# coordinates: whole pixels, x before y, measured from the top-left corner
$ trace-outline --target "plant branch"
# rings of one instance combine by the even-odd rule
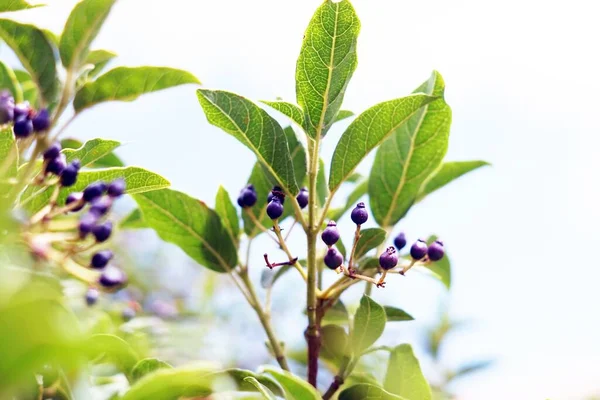
[[[352,371],[346,371],[351,364],[351,357],[345,356],[342,361],[338,371],[329,387],[323,396],[323,400],[329,400],[337,391],[344,382],[346,377]]]
[[[293,256],[286,243],[281,233],[281,229],[280,228],[277,220],[275,219],[273,229],[275,233],[281,248],[286,254],[289,260],[290,265],[293,265],[296,270],[300,273],[305,282],[308,280],[306,273],[298,261],[298,258]]]

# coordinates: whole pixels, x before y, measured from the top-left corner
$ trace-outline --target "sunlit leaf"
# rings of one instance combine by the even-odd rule
[[[424,184],[421,188],[417,197],[417,201],[419,201],[429,194],[441,188],[469,172],[484,166],[491,165],[484,161],[457,161],[455,162],[446,162],[441,165],[440,169],[435,172]]]
[[[386,314],[384,308],[377,303],[368,296],[364,294],[360,301],[360,305],[355,315],[353,327],[350,338],[351,348],[355,354],[359,354],[373,344],[382,335],[386,322]]]
[[[384,388],[388,391],[409,400],[430,400],[432,397],[429,385],[421,370],[419,362],[414,355],[411,345],[403,344],[396,347],[391,353],[384,383]]]

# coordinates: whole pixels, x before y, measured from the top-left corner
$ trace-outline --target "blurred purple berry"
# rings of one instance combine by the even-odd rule
[[[257,199],[257,195],[254,185],[250,184],[243,188],[240,192],[238,199],[238,205],[243,208],[252,207],[256,203]]]
[[[126,184],[123,178],[118,178],[110,183],[107,188],[107,193],[109,196],[114,198],[119,197],[124,194],[126,188]]]
[[[92,232],[96,226],[98,219],[94,214],[87,213],[80,218],[78,227],[79,233],[80,238],[85,238],[88,234]]]
[[[16,104],[14,107],[14,120],[16,121],[21,118],[27,117],[29,120],[31,109],[30,105],[28,101],[24,101],[26,102]]]
[[[379,260],[379,264],[384,270],[388,270],[394,268],[398,263],[398,256],[394,247],[390,246],[380,255]]]
[[[404,232],[400,232],[394,239],[394,244],[397,249],[397,250],[401,250],[406,246],[407,242],[406,237]]]
[[[90,202],[95,199],[99,197],[103,194],[106,189],[106,183],[100,181],[91,184],[86,187],[83,192],[83,197],[86,202]]]
[[[110,236],[112,232],[112,226],[113,228],[112,222],[108,221],[105,222],[97,225],[93,227],[92,232],[97,242],[105,242]]]
[[[431,245],[429,245],[427,252],[428,258],[432,261],[437,261],[441,260],[444,256],[445,251],[444,250],[443,242],[439,240],[435,240]]]
[[[272,190],[269,193],[267,197],[267,202],[269,203],[275,197],[279,199],[282,205],[285,201],[285,194],[280,186],[273,186]]]
[[[92,256],[91,261],[91,267],[95,269],[101,269],[105,267],[113,257],[114,256],[112,251],[107,249],[105,250],[101,250],[97,252]]]
[[[50,160],[46,166],[45,172],[47,173],[51,173],[56,175],[60,175],[62,173],[66,166],[66,159],[65,155],[61,153],[57,157]]]
[[[281,202],[278,197],[273,197],[273,198],[269,203],[266,210],[269,217],[273,220],[277,219],[283,214],[284,208]]]
[[[32,121],[33,127],[36,132],[39,132],[47,130],[50,126],[50,116],[48,110],[45,108],[39,111],[32,119]]]
[[[5,124],[10,122],[14,120],[14,99],[9,91],[4,91],[0,93],[0,124]]]
[[[427,254],[428,247],[425,241],[421,239],[418,239],[411,247],[410,249],[410,253],[411,257],[415,260],[420,260],[424,258]]]
[[[98,280],[99,284],[106,288],[113,288],[124,285],[127,281],[127,277],[125,273],[121,270],[113,266],[107,266],[102,272]]]
[[[99,217],[105,215],[110,209],[112,205],[112,198],[108,196],[103,196],[94,199],[90,203],[90,207],[89,211]]]
[[[134,318],[136,315],[136,314],[135,310],[129,307],[126,308],[122,310],[122,317],[125,322],[127,322]]]
[[[333,270],[334,269],[338,268],[343,262],[343,256],[336,248],[332,247],[330,248],[329,248],[324,258],[324,262],[327,267]]]
[[[78,173],[80,168],[80,162],[77,160],[71,163],[64,168],[61,174],[60,178],[60,182],[63,187],[69,187],[75,184],[77,180]]]
[[[297,201],[301,209],[303,209],[308,205],[309,199],[309,194],[307,188],[303,187],[300,191],[296,198]]]
[[[85,299],[88,306],[93,306],[97,301],[99,297],[100,293],[96,288],[89,288],[86,293]]]
[[[73,192],[75,193],[70,193],[67,197],[65,203],[65,205],[69,205],[75,202],[81,202],[81,205],[77,206],[77,207],[72,209],[71,211],[76,212],[81,210],[84,206],[84,202],[82,201],[83,197],[83,193],[79,192]]]
[[[334,221],[330,221],[327,225],[327,226],[323,231],[321,235],[321,238],[326,245],[331,246],[335,244],[340,238],[340,234],[336,224]]]
[[[33,131],[33,126],[32,122],[29,118],[25,117],[20,117],[14,121],[13,130],[15,137],[20,138],[25,138],[29,136]]]
[[[354,223],[358,225],[361,225],[365,223],[368,219],[368,213],[363,202],[361,202],[356,205],[356,207],[352,210],[351,214],[351,218]]]
[[[43,154],[44,161],[45,160],[50,160],[54,159],[58,157],[62,148],[60,143],[59,142],[55,142],[48,146],[48,147]]]

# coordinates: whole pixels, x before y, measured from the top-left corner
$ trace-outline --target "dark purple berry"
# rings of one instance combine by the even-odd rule
[[[110,183],[107,188],[107,193],[109,196],[114,198],[119,197],[124,194],[126,188],[126,184],[124,180],[125,179],[119,178]]]
[[[240,192],[238,199],[238,205],[243,208],[252,207],[256,203],[257,199],[257,195],[254,185],[250,184],[243,188]]]
[[[410,251],[410,253],[411,257],[415,260],[420,260],[426,256],[427,254],[428,247],[425,241],[421,239],[419,239],[411,246]]]
[[[102,196],[95,199],[90,202],[90,207],[89,211],[99,217],[105,215],[110,209],[112,205],[112,198],[108,196]]]
[[[136,314],[135,310],[129,307],[126,308],[122,310],[122,317],[125,322],[127,322],[134,318],[136,315]]]
[[[379,264],[384,270],[388,270],[394,268],[398,263],[398,256],[394,247],[390,246],[380,255],[379,260]]]
[[[327,267],[333,270],[334,269],[338,268],[343,262],[343,256],[336,248],[332,247],[330,248],[329,248],[324,258],[324,262]]]
[[[29,118],[25,117],[21,117],[16,119],[13,126],[13,130],[15,137],[21,138],[25,138],[29,136],[33,131],[33,126],[32,122]]]
[[[100,181],[91,184],[86,187],[83,192],[83,197],[86,202],[90,202],[96,198],[100,197],[103,194],[106,189],[106,185],[104,182]]]
[[[439,240],[435,240],[431,245],[429,245],[427,253],[428,257],[431,261],[437,261],[441,260],[444,256],[444,249],[443,242]]]
[[[66,158],[64,154],[59,154],[59,156],[53,159],[49,160],[48,164],[46,166],[45,172],[47,173],[51,173],[56,175],[60,175],[62,173],[66,166]]]
[[[44,161],[45,160],[50,160],[54,159],[58,157],[62,148],[60,143],[58,142],[54,142],[47,148],[43,154]]]
[[[266,210],[269,217],[273,220],[278,219],[283,213],[284,209],[283,205],[279,199],[278,197],[274,197],[269,203]]]
[[[80,238],[85,238],[88,234],[92,232],[96,226],[98,219],[94,214],[87,213],[80,218],[78,227],[79,233]]]
[[[31,108],[29,102],[25,101],[26,102],[16,104],[14,107],[14,120],[16,121],[21,118],[26,117],[29,119],[29,115],[31,111]]]
[[[14,99],[11,94],[7,91],[0,92],[0,124],[5,124],[14,120]]]
[[[340,238],[340,234],[336,224],[334,221],[330,221],[327,225],[327,226],[324,230],[321,235],[321,238],[326,245],[331,246],[335,244]]]
[[[297,201],[301,209],[303,209],[308,205],[309,199],[309,194],[307,188],[303,187],[300,191],[296,198]]]
[[[98,299],[100,294],[99,291],[95,288],[89,288],[87,292],[86,293],[85,299],[88,306],[92,306],[96,303]]]
[[[75,192],[69,194],[66,199],[65,204],[68,205],[73,204],[71,203],[77,202],[81,204],[75,208],[74,208],[70,211],[76,212],[81,210],[84,206],[84,202],[82,200],[84,195],[80,192]]]
[[[103,242],[107,240],[110,236],[112,232],[112,222],[108,221],[105,222],[97,225],[92,229],[92,233],[94,236],[97,242]]]
[[[285,194],[280,186],[273,186],[272,191],[268,194],[267,199],[268,204],[275,197],[279,199],[282,205],[285,201]]]
[[[121,270],[113,266],[109,266],[103,270],[98,280],[99,284],[106,288],[113,288],[124,285],[127,281],[127,277],[125,273]]]
[[[406,237],[404,232],[400,232],[394,239],[394,243],[395,247],[399,250],[401,250],[406,246],[407,242]]]
[[[351,214],[351,218],[354,223],[358,225],[361,225],[365,223],[368,219],[368,213],[363,202],[361,202],[356,205],[356,207],[352,210]]]
[[[63,170],[60,177],[60,182],[63,187],[70,187],[76,183],[80,165],[79,161],[74,161],[66,166]]]
[[[36,132],[39,132],[47,130],[50,126],[50,116],[48,110],[45,108],[39,111],[32,119],[33,127]]]
[[[113,253],[111,250],[105,249],[107,250],[101,250],[97,252],[92,256],[91,261],[91,267],[96,269],[100,269],[104,268],[113,257]]]

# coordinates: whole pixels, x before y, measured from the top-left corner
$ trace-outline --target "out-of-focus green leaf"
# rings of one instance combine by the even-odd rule
[[[325,164],[322,158],[319,161],[319,170],[317,176],[316,189],[317,187],[317,201],[320,206],[324,206],[325,203],[329,194],[329,190],[327,186]]]
[[[484,161],[457,161],[455,162],[446,162],[441,165],[440,169],[435,172],[424,184],[421,188],[417,197],[417,201],[421,200],[426,196],[469,172],[484,166],[491,165]]]
[[[329,210],[327,215],[330,220],[338,221],[347,211],[354,207],[361,197],[367,194],[368,188],[368,181],[364,180],[357,184],[353,191],[348,195],[346,203],[343,207],[332,209]]]
[[[14,98],[16,103],[23,102],[23,94],[22,89],[16,76],[13,70],[7,65],[0,60],[0,90],[6,90],[10,91]]]
[[[327,358],[340,362],[342,358],[350,355],[348,347],[349,338],[344,328],[338,325],[333,325],[326,325],[321,328],[322,344],[322,355]]]
[[[149,228],[148,224],[144,221],[143,216],[139,208],[136,208],[130,213],[120,221],[119,225],[120,229],[140,229]]]
[[[215,204],[215,211],[219,216],[223,225],[230,235],[234,243],[237,243],[240,232],[239,224],[239,220],[236,209],[231,200],[229,194],[223,186],[219,186],[216,197]]]
[[[423,268],[419,268],[419,270],[425,271],[430,274],[437,279],[449,290],[451,286],[451,264],[447,252],[441,260],[434,262],[430,262],[424,265]],[[430,244],[438,238],[434,235],[427,239],[427,243]]]
[[[490,367],[493,363],[493,360],[484,360],[472,362],[465,364],[460,367],[455,371],[448,376],[449,380],[452,380],[463,377]]]
[[[93,50],[89,52],[85,61],[85,64],[90,64],[94,66],[88,73],[88,77],[91,78],[98,76],[110,61],[117,56],[117,54],[107,50],[99,49],[97,50]]]
[[[29,9],[43,6],[46,4],[31,4],[24,0],[3,0],[0,4],[0,12],[11,12]]]
[[[303,123],[303,114],[302,109],[296,105],[288,102],[280,101],[260,101],[263,103],[278,111],[287,116],[295,123],[302,127]]]
[[[340,110],[337,115],[334,121],[335,122],[341,121],[354,115],[355,114],[351,111],[347,110]]]
[[[21,87],[23,95],[23,100],[27,101],[34,107],[38,108],[39,92],[38,88],[28,72],[21,70],[14,70],[15,75]]]
[[[407,344],[403,344],[394,348],[390,355],[389,363],[384,382],[384,389],[392,393],[407,399],[408,400],[431,400],[432,397],[431,390],[427,381],[423,375],[418,361],[415,357],[411,346]]]
[[[18,162],[19,158],[17,145],[11,128],[8,126],[0,130],[0,174],[1,172],[0,178],[2,181],[17,175]]]
[[[94,154],[102,153],[108,147],[112,144],[116,144],[114,148],[119,147],[120,143],[112,140],[96,139],[86,142],[85,145],[79,140],[71,138],[66,138],[60,141],[63,149],[70,149],[75,150],[87,146],[93,146]],[[96,159],[92,162],[87,164],[87,166],[104,168],[109,167],[121,167],[125,165],[113,152],[109,152]],[[75,159],[81,156],[77,155],[72,158]],[[65,154],[72,151],[64,150]],[[98,146],[98,148],[94,147]]]
[[[366,229],[362,229],[360,233],[360,237],[357,243],[355,254],[355,258],[358,259],[363,256],[369,251],[377,247],[386,240],[386,231],[380,228],[368,228]]]
[[[131,375],[133,382],[137,381],[144,376],[155,371],[159,369],[167,369],[174,368],[169,364],[156,358],[147,358],[139,361],[132,367]]]
[[[347,323],[349,319],[348,311],[342,301],[338,300],[332,307],[327,310],[322,320],[323,323],[337,324],[342,323]]]
[[[292,266],[288,265],[278,267],[275,269],[264,268],[261,274],[261,287],[265,288],[269,288],[273,286],[278,279],[280,278],[292,268]]]
[[[258,387],[250,381],[249,383],[249,378],[257,381],[261,385],[271,392],[281,396],[283,395],[281,388],[278,385],[273,379],[265,375],[257,374],[249,370],[236,368],[232,368],[218,373],[218,375],[224,375],[233,380],[236,386],[235,390],[244,392],[251,391],[257,391]]]
[[[256,378],[251,376],[247,376],[244,380],[246,382],[254,386],[262,395],[266,400],[276,400],[276,398],[272,391],[267,387],[259,382]]]
[[[286,400],[321,400],[321,397],[314,387],[302,379],[289,372],[268,366],[263,367],[264,372],[272,376],[282,387],[285,393]]]
[[[289,126],[284,128],[284,132],[286,135],[294,169],[296,181],[299,184],[305,180],[306,174],[307,162],[306,151],[302,143],[298,139],[294,130],[291,126]]]
[[[386,313],[387,320],[388,322],[399,321],[410,321],[415,319],[412,316],[401,309],[390,306],[384,306],[384,309]]]
[[[101,358],[115,364],[122,372],[130,377],[132,370],[139,360],[138,355],[129,343],[117,336],[109,334],[96,334],[89,338],[85,346],[87,350],[90,359],[97,359]]]
[[[353,327],[350,338],[351,348],[355,354],[359,354],[372,345],[382,335],[386,322],[386,314],[384,308],[377,303],[368,296],[364,294],[360,301],[360,305],[355,315]]]
[[[342,391],[339,395],[338,399],[342,400],[411,400],[392,394],[381,388],[372,384],[357,384],[346,389]]]

